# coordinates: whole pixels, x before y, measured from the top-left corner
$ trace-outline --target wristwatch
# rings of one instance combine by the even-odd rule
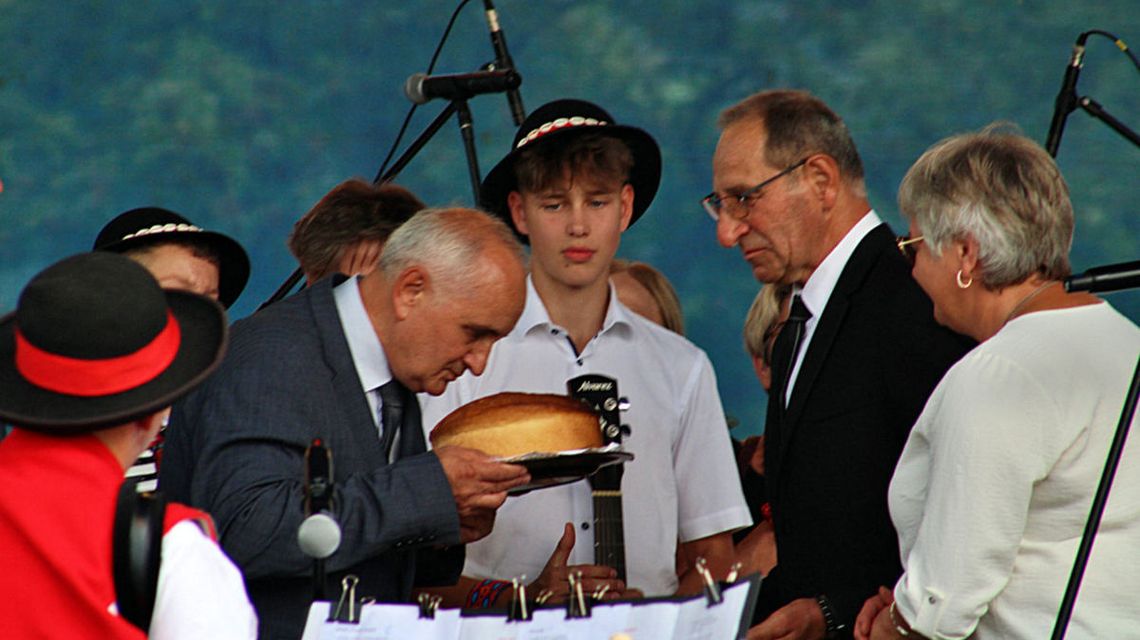
[[[829,639],[840,637],[840,634],[846,629],[846,625],[840,623],[838,616],[826,595],[821,594],[816,596],[816,600],[822,612],[825,623],[825,637]]]

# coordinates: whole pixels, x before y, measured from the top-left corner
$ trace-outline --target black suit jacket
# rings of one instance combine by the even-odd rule
[[[304,451],[313,438],[320,437],[334,455],[335,509],[343,534],[339,549],[327,560],[329,596],[336,599],[343,574],[359,576],[358,596],[374,596],[379,602],[408,600],[413,583],[454,583],[462,566],[462,546],[446,556],[431,553],[440,574],[427,581],[417,579],[417,560],[422,568],[426,547],[459,544],[459,521],[448,481],[434,453],[420,453],[388,464],[337,314],[330,279],[325,280],[234,325],[225,361],[209,380],[175,406],[166,441],[159,483],[166,495],[211,512],[216,518],[223,548],[240,567],[258,614],[261,638],[299,638],[313,593],[312,561],[301,553],[296,534],[303,517]],[[422,429],[417,429],[418,451],[424,451]]]
[[[767,486],[774,522],[779,564],[762,585],[757,621],[796,598],[826,595],[849,632],[862,603],[882,585],[892,586],[901,573],[897,539],[887,508],[887,487],[910,429],[942,374],[973,345],[969,340],[934,323],[930,301],[910,275],[910,267],[898,251],[891,230],[883,223],[862,239],[843,270],[821,316],[806,351],[786,411],[770,396],[767,416],[765,460]]]

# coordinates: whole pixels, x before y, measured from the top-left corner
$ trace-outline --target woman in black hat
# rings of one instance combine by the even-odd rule
[[[120,615],[113,574],[112,539],[117,498],[125,469],[155,436],[170,404],[208,376],[221,360],[227,337],[225,313],[215,302],[189,292],[163,291],[145,269],[126,258],[108,253],[86,253],[66,259],[39,273],[21,293],[16,311],[0,319],[0,418],[16,427],[0,445],[0,547],[4,548],[5,570],[0,573],[0,625],[6,637],[68,637],[139,638],[139,631]],[[192,637],[249,638],[256,636],[256,620],[238,571],[207,534],[209,516],[172,503],[166,508],[156,600],[149,631],[152,638]]]
[[[105,225],[96,238],[93,250],[121,253],[145,266],[164,288],[187,290],[213,298],[228,308],[236,301],[248,281],[251,266],[246,252],[238,242],[223,234],[202,229],[177,213],[157,207],[143,207],[129,210],[119,215]]]
[[[202,229],[177,213],[157,207],[144,207],[129,210],[117,216],[105,225],[96,238],[93,249],[123,254],[145,267],[164,289],[186,290],[217,300],[228,309],[241,293],[249,277],[250,269],[248,257],[241,245],[226,235]],[[154,490],[157,486],[158,468],[164,436],[164,428],[127,471],[128,478],[137,479],[140,492]]]

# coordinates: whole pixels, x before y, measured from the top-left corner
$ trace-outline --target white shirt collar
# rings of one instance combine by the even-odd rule
[[[565,329],[552,321],[546,308],[534,285],[532,277],[528,275],[526,280],[527,292],[525,305],[522,313],[511,333],[512,337],[521,338],[536,329],[550,330],[555,329],[565,333]],[[609,303],[600,333],[604,333],[617,325],[626,326],[630,325],[630,316],[633,312],[629,310],[618,300],[615,288],[611,281],[608,285],[609,289]]]
[[[357,277],[353,277],[334,287],[333,294],[336,307],[357,374],[366,393],[378,388],[393,378],[381,343],[366,312],[361,295]]]
[[[848,261],[863,238],[883,222],[872,208],[847,232],[811,275],[800,292],[803,301],[813,315],[813,319],[817,318],[824,308]]]

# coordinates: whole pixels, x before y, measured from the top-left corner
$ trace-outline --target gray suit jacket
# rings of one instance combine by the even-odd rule
[[[403,601],[409,597],[413,584],[443,584],[455,581],[462,566],[462,547],[429,555],[437,562],[425,562],[425,548],[459,544],[459,521],[450,487],[436,455],[424,452],[388,464],[381,450],[377,430],[349,352],[332,295],[332,279],[327,279],[234,325],[225,361],[209,380],[175,406],[166,438],[159,485],[169,498],[209,511],[216,519],[223,548],[240,567],[260,619],[261,638],[299,638],[313,593],[312,561],[301,553],[296,534],[303,517],[304,451],[313,438],[321,438],[334,455],[335,510],[344,535],[338,551],[327,560],[330,597],[336,597],[343,574],[359,576],[358,596],[373,596],[379,601]],[[437,574],[417,581],[417,554],[421,566]]]

